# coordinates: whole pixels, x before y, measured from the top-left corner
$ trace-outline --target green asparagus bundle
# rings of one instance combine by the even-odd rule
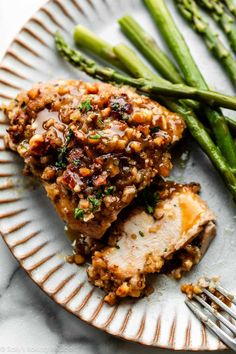
[[[192,111],[184,106],[177,103],[170,99],[164,98],[163,103],[170,109],[182,115],[185,120],[192,135],[198,142],[204,151],[209,157],[216,168],[221,174],[228,188],[231,192],[235,200],[236,198],[236,179],[230,167],[227,163],[219,150],[213,142],[202,124],[198,120]],[[78,51],[74,50],[68,46],[59,33],[57,33],[55,37],[56,46],[60,54],[65,59],[72,64],[93,77],[94,77],[94,66],[98,66],[95,62],[85,57]],[[141,77],[147,77],[148,71],[143,64],[143,63],[138,60],[138,57],[131,57],[131,52],[129,51],[127,56],[123,54],[123,62],[131,71],[130,58],[132,63],[132,71]],[[162,79],[157,76],[158,75],[153,76],[150,71],[149,76],[158,83],[158,77],[162,83]],[[122,57],[121,48],[120,50],[120,58]],[[106,80],[110,81],[109,76]],[[114,70],[110,70],[114,73]],[[105,77],[103,77],[104,81]]]
[[[57,47],[61,54],[72,63],[75,64],[90,75],[104,81],[113,81],[119,84],[124,84],[133,86],[142,92],[149,94],[180,98],[192,98],[206,103],[210,105],[214,105],[231,109],[236,110],[236,97],[223,95],[217,92],[197,89],[189,86],[172,84],[163,79],[159,83],[153,82],[144,78],[136,79],[131,78],[110,68],[99,65],[94,61],[86,57],[80,52],[68,47],[58,32],[56,38]]]
[[[225,4],[230,12],[236,17],[236,5],[234,0],[222,0]]]
[[[196,64],[184,39],[167,8],[164,0],[144,0],[162,35],[179,65],[188,84],[201,89],[207,90],[208,88],[207,84],[204,79]],[[217,144],[228,162],[235,172],[236,170],[236,149],[225,119],[219,110],[212,110],[209,106],[205,106],[204,110],[216,138]]]
[[[82,47],[88,51],[118,68],[122,68],[123,72],[127,72],[127,68],[124,67],[120,61],[118,61],[114,54],[112,46],[107,42],[82,25],[77,25],[74,30],[74,39],[76,44]],[[158,66],[161,74],[171,82],[180,84],[184,82],[179,73],[174,65],[168,57],[156,44],[154,50],[151,45],[149,54],[150,54]],[[187,100],[188,105],[195,110],[199,110],[200,108],[198,101]],[[132,26],[128,25],[129,30],[132,30]],[[169,81],[162,81],[168,83],[168,82]],[[143,39],[141,38],[141,44]]]
[[[124,33],[131,41],[153,65],[156,69],[158,71],[164,75],[162,69],[163,67],[168,68],[168,72],[169,81],[180,84],[184,82],[177,70],[175,66],[166,54],[160,49],[155,40],[149,33],[145,32],[143,28],[130,16],[125,16],[119,20],[120,25]],[[114,53],[113,47],[107,42],[82,25],[75,26],[74,35],[74,39],[76,43],[80,45],[85,49],[96,55],[100,58],[112,64],[118,68],[122,68],[123,71],[129,71],[117,58]],[[195,101],[185,100],[185,103],[195,110],[199,110],[199,103]],[[229,117],[225,117],[230,126],[236,131],[236,119]],[[145,77],[145,75],[139,75],[135,77]],[[142,74],[144,74],[144,66],[142,69]],[[150,75],[150,71],[148,68],[148,75]],[[165,75],[164,77],[168,79]]]
[[[199,0],[199,4],[211,14],[213,18],[221,27],[225,33],[228,38],[230,44],[233,51],[236,52],[236,24],[233,17],[229,14],[228,14],[224,5],[220,0]]]
[[[207,46],[214,56],[218,59],[225,69],[233,84],[236,85],[236,61],[231,53],[224,45],[219,38],[218,34],[209,26],[208,22],[205,21],[200,13],[195,1],[193,0],[175,0],[179,10],[183,17],[189,22],[190,22],[194,30],[200,34],[203,38]]]
[[[123,16],[119,21],[119,23],[123,32],[128,38],[146,58],[154,67],[158,72],[163,74],[162,69],[163,65],[167,67],[170,63],[175,70],[175,66],[169,58],[168,59],[167,63],[163,57],[159,57],[159,51],[157,50],[158,46],[154,38],[148,33],[130,16]],[[183,83],[184,81],[180,75],[176,76],[174,71],[170,68],[168,72],[168,76],[163,76],[167,79],[173,83]],[[229,117],[224,117],[227,121],[231,128],[236,129],[236,119]],[[199,105],[196,101],[194,102],[188,100],[187,105],[194,109],[199,111]],[[93,46],[91,41],[90,46],[90,51]],[[159,64],[161,61],[161,65]],[[158,58],[158,60],[155,59]]]

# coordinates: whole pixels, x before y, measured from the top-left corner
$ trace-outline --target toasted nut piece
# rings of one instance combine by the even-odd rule
[[[152,113],[148,111],[142,110],[143,111],[138,111],[133,114],[132,117],[132,121],[136,122],[137,123],[150,123],[152,119]]]
[[[39,94],[39,89],[38,88],[34,88],[29,91],[28,92],[28,97],[31,99],[35,99]]]
[[[134,141],[130,143],[130,146],[132,150],[136,152],[140,152],[142,149],[142,144],[140,142]]]
[[[129,186],[125,187],[125,188],[123,192],[122,198],[122,202],[127,203],[129,203],[133,198],[136,192],[136,187],[134,186]]]
[[[106,108],[101,111],[101,114],[104,119],[105,118],[109,116],[111,111],[111,108],[109,107]]]
[[[110,293],[104,297],[104,301],[110,305],[112,306],[113,305],[116,303],[116,298],[117,298],[115,293]]]
[[[120,297],[126,297],[128,295],[129,291],[129,287],[125,281],[116,291],[116,295]]]
[[[74,263],[74,255],[69,255],[66,257],[66,261],[71,264]]]
[[[88,209],[90,205],[89,201],[86,199],[81,199],[79,203],[79,207],[83,209]]]
[[[81,265],[85,263],[86,259],[85,261],[85,257],[81,256],[83,255],[78,254],[74,256],[74,261],[77,265]]]
[[[96,84],[97,83],[86,83],[86,87],[88,95],[89,94],[94,94],[98,93],[98,88]]]
[[[68,88],[64,86],[59,86],[58,91],[59,95],[64,95],[68,93],[69,93],[69,88]]]
[[[70,115],[70,119],[75,122],[78,121],[80,121],[81,115],[80,111],[79,110],[76,110]]]
[[[80,176],[85,177],[92,175],[91,174],[91,170],[85,167],[81,167],[79,170],[79,172]]]
[[[45,180],[49,181],[53,179],[54,177],[55,179],[56,174],[56,170],[50,166],[47,166],[44,170],[42,175],[41,176],[42,179]]]

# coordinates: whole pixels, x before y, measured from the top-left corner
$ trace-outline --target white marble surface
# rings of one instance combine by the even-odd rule
[[[20,267],[8,250],[0,237],[0,353],[60,353],[99,354],[141,354],[162,353],[166,351],[153,348],[149,348],[120,340],[93,328],[85,324],[78,319],[61,308],[50,299],[35,285]],[[37,9],[46,0],[0,0],[0,56],[1,58],[16,33],[25,22]]]

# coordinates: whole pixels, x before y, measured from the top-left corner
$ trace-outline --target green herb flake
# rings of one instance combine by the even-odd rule
[[[98,126],[104,127],[102,126],[104,126],[104,122],[100,119],[98,119],[97,122]]]
[[[73,163],[75,166],[80,166],[81,164],[81,163],[80,159],[75,159],[74,158]]]
[[[96,197],[99,199],[102,197],[104,192],[103,188],[99,188],[97,192],[96,193]]]
[[[59,154],[58,155],[58,160],[55,164],[56,167],[60,169],[62,169],[66,168],[67,162],[67,157],[66,155],[67,151],[67,147],[65,146],[59,149],[58,150]]]
[[[71,140],[73,136],[73,134],[74,134],[72,129],[69,129],[69,131],[66,138],[65,145],[67,146]]]
[[[124,114],[122,116],[122,120],[127,121],[128,121],[130,117],[128,116],[130,115]]]
[[[144,189],[141,194],[142,202],[143,202],[146,209],[147,213],[152,214],[153,214],[154,210],[154,209],[156,205],[159,200],[159,193],[152,187],[148,187]]]
[[[146,205],[146,209],[149,214],[153,214],[154,210],[154,208],[152,206],[148,205]]]
[[[58,158],[56,163],[55,164],[56,167],[60,169],[62,169],[66,168],[67,162],[67,148],[72,138],[74,133],[73,132],[70,128],[69,131],[65,140],[65,144],[62,148],[58,149]]]
[[[90,99],[88,99],[84,101],[78,106],[80,107],[78,107],[80,111],[86,113],[91,110],[92,110],[93,107],[92,107]]]
[[[24,102],[22,102],[20,107],[23,109],[26,109],[27,105],[26,102],[22,101]]]
[[[107,188],[104,192],[105,195],[111,195],[114,191],[115,193],[116,187],[115,186],[111,186]]]
[[[117,102],[112,102],[110,106],[112,107],[110,108],[114,111],[116,111],[120,110],[120,106],[121,107],[119,103]]]
[[[95,198],[90,196],[89,198],[88,196],[88,201],[94,206],[92,207],[98,208],[101,204],[101,200]]]
[[[115,246],[116,249],[120,249],[120,246],[118,245]]]
[[[20,144],[22,149],[23,147],[26,151],[28,149],[29,145],[27,141],[28,140],[23,140]]]
[[[66,162],[61,161],[57,161],[55,164],[55,167],[59,169],[65,169],[66,167]]]
[[[160,128],[158,127],[155,127],[151,128],[151,133],[157,133],[159,130],[160,132]]]
[[[98,133],[94,135],[90,135],[89,138],[92,139],[96,140],[101,138],[102,136],[102,135]]]
[[[84,215],[84,210],[80,208],[76,208],[74,211],[74,215],[75,219],[83,219]]]
[[[142,238],[143,237],[145,236],[144,232],[140,231],[139,230],[139,234]]]

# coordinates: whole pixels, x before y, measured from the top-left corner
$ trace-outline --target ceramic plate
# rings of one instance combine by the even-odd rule
[[[124,339],[158,347],[177,349],[200,350],[217,350],[225,347],[199,323],[184,305],[184,297],[179,290],[180,283],[164,276],[153,277],[155,292],[148,297],[138,300],[127,300],[112,308],[103,302],[104,293],[87,282],[86,267],[79,267],[65,263],[65,256],[71,252],[71,245],[64,232],[64,225],[59,219],[41,187],[22,175],[22,163],[15,154],[4,149],[3,138],[8,124],[1,115],[0,188],[0,230],[3,238],[11,251],[35,283],[56,302],[72,313],[91,325]],[[141,0],[51,0],[32,17],[17,36],[4,57],[0,70],[0,100],[6,103],[22,89],[29,89],[34,82],[63,78],[76,78],[89,79],[84,75],[71,68],[57,57],[54,48],[53,35],[58,28],[71,41],[71,33],[75,24],[82,23],[112,43],[117,43],[125,40],[119,30],[116,20],[124,14],[131,14],[161,42],[153,24]],[[235,276],[236,272],[235,206],[220,178],[207,159],[194,143],[189,140],[184,154],[172,174],[172,178],[180,182],[198,181],[202,186],[202,195],[217,216],[218,224],[217,236],[203,260],[192,272],[185,277],[184,281],[196,280],[200,275],[222,275],[224,285],[236,292]],[[172,1],[168,0],[168,4],[184,34],[201,69],[211,85],[225,92],[232,93],[230,84],[219,66],[210,56],[198,37],[182,21],[174,9]]]

